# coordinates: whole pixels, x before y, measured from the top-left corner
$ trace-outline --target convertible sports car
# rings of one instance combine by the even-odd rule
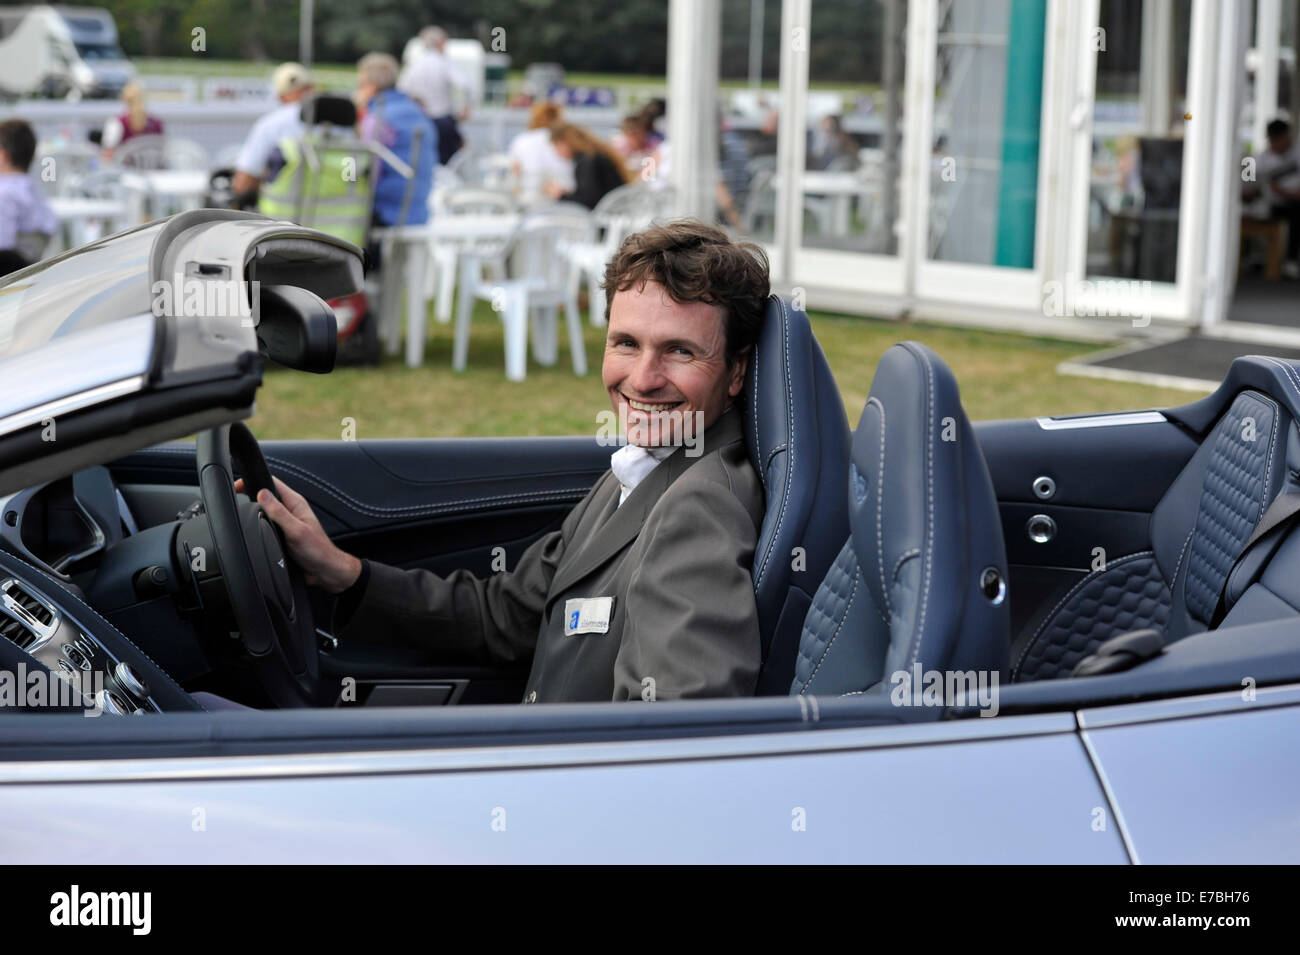
[[[519,706],[525,672],[439,659],[435,632],[426,652],[338,641],[328,630],[332,599],[307,587],[260,507],[232,490],[235,475],[256,489],[278,474],[309,498],[329,533],[352,552],[398,565],[488,573],[558,524],[609,464],[596,437],[256,442],[254,400],[266,358],[312,373],[332,368],[337,335],[325,301],[361,287],[360,252],[322,233],[244,213],[203,209],[111,237],[11,276],[0,287],[0,797],[2,862],[497,861],[1037,861],[1060,862],[1296,861],[1300,856],[1294,794],[1300,723],[1300,539],[1291,529],[1300,494],[1300,366],[1263,356],[1239,359],[1215,394],[1176,409],[969,424],[944,362],[926,347],[906,342],[885,353],[855,431],[804,315],[773,298],[750,373],[744,423],[768,505],[753,569],[766,664],[754,699]]]

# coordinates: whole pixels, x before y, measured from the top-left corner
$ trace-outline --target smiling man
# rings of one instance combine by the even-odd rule
[[[333,545],[303,498],[276,479],[284,504],[264,491],[258,500],[281,528],[308,581],[339,595],[334,631],[344,640],[436,650],[439,659],[500,666],[532,661],[524,702],[639,700],[752,695],[762,657],[750,567],[763,514],[762,487],[747,457],[739,413],[747,368],[769,294],[767,259],[757,246],[734,243],[721,231],[696,221],[681,221],[630,236],[607,268],[608,327],[602,375],[615,415],[626,424],[626,444],[611,455],[611,466],[557,530],[533,543],[512,570],[482,580],[463,570],[444,576],[359,560]]]

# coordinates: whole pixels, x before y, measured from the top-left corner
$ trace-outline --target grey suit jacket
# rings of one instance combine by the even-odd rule
[[[689,458],[683,446],[665,459],[618,505],[620,485],[607,471],[557,530],[533,543],[513,570],[482,580],[463,570],[442,577],[424,569],[406,570],[371,562],[368,583],[339,636],[366,642],[437,649],[441,659],[497,666],[533,660],[524,702],[639,700],[751,695],[756,686],[762,651],[750,568],[763,515],[762,486],[746,455],[738,410],[732,408],[704,432],[701,454]],[[585,607],[596,619],[574,616]]]

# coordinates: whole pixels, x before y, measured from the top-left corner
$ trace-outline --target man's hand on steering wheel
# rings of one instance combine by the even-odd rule
[[[357,580],[361,572],[361,560],[339,548],[330,540],[306,499],[278,478],[273,477],[278,498],[265,489],[259,492],[257,500],[271,520],[280,528],[291,556],[303,573],[306,583],[334,594],[342,593]],[[244,493],[244,483],[242,478],[234,482],[235,493]]]

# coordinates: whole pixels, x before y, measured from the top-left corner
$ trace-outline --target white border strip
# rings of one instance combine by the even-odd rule
[[[1121,368],[1099,368],[1099,366],[1086,364],[1086,360],[1072,359],[1057,365],[1057,374],[1070,374],[1082,378],[1100,378],[1104,381],[1128,382],[1132,385],[1149,385],[1159,388],[1176,388],[1180,391],[1214,391],[1222,382],[1201,378],[1188,378],[1174,374],[1162,374],[1155,372],[1136,372]],[[1113,357],[1119,353],[1113,351],[1091,356],[1092,360]],[[1125,351],[1136,351],[1134,347]]]

